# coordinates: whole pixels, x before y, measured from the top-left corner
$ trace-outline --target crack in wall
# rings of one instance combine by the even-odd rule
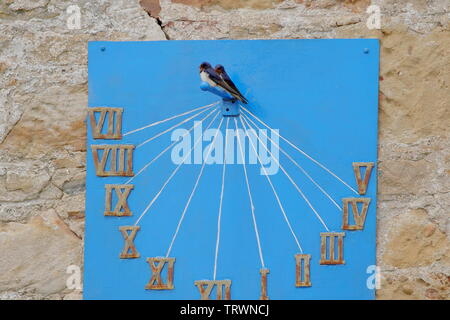
[[[152,17],[156,20],[157,23],[160,27],[162,32],[164,33],[166,40],[171,40],[171,39],[166,30],[165,31],[165,26],[162,21],[159,17],[156,18]],[[149,15],[151,16],[150,13]]]
[[[139,3],[142,9],[147,13],[150,18],[154,19],[157,24],[158,24],[166,39],[167,40],[172,40],[165,29],[165,25],[166,26],[162,21],[159,15],[159,14],[161,10],[160,0],[140,0]]]

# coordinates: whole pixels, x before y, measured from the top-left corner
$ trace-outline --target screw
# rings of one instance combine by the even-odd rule
[[[367,48],[364,48],[363,52],[366,54],[367,54],[371,51]]]
[[[106,49],[106,47],[101,47],[100,49],[103,53]]]

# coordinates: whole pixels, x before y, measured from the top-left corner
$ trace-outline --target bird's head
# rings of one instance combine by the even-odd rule
[[[223,66],[219,64],[217,66],[216,64],[215,71],[220,74],[225,72],[225,70]]]
[[[212,66],[207,62],[203,62],[200,66],[200,68],[199,66],[200,72],[201,72],[206,69],[210,68]]]

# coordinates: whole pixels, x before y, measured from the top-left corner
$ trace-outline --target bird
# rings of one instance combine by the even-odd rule
[[[234,88],[227,83],[222,76],[218,74],[214,68],[212,68],[211,64],[207,62],[203,62],[199,67],[200,71],[200,77],[202,81],[207,83],[213,87],[217,87],[217,86],[221,88],[227,92],[236,99],[247,105],[247,99],[241,94],[229,77],[225,74],[234,87]]]
[[[222,80],[226,83],[238,94],[240,99],[239,100],[245,104],[249,103],[248,102],[247,100],[241,93],[235,85],[225,70],[224,66],[223,66],[219,64],[215,66],[215,69],[216,73],[220,76]]]

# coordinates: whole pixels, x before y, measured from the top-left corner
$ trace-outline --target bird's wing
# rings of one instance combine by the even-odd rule
[[[220,76],[225,83],[235,91],[235,93],[239,96],[240,100],[241,100],[246,103],[247,101],[247,100],[241,93],[235,85],[231,79],[226,72],[221,74],[220,75]]]
[[[221,84],[220,83],[222,80],[215,70],[211,68],[209,68],[204,71],[208,74],[208,75],[211,80],[217,84]]]
[[[211,68],[206,70],[211,80],[214,82],[219,86],[234,96],[239,97],[240,95],[239,91],[232,88],[227,82],[223,80],[221,76],[218,75],[216,71]]]
[[[226,77],[222,77],[223,81],[227,83],[243,100],[246,100],[244,96],[243,96],[239,90],[235,85],[232,80],[228,77],[227,78],[229,79],[226,79]]]
[[[220,75],[223,81],[224,81],[233,89],[238,93],[240,93],[238,89],[233,82],[229,76],[225,74],[222,74]]]

